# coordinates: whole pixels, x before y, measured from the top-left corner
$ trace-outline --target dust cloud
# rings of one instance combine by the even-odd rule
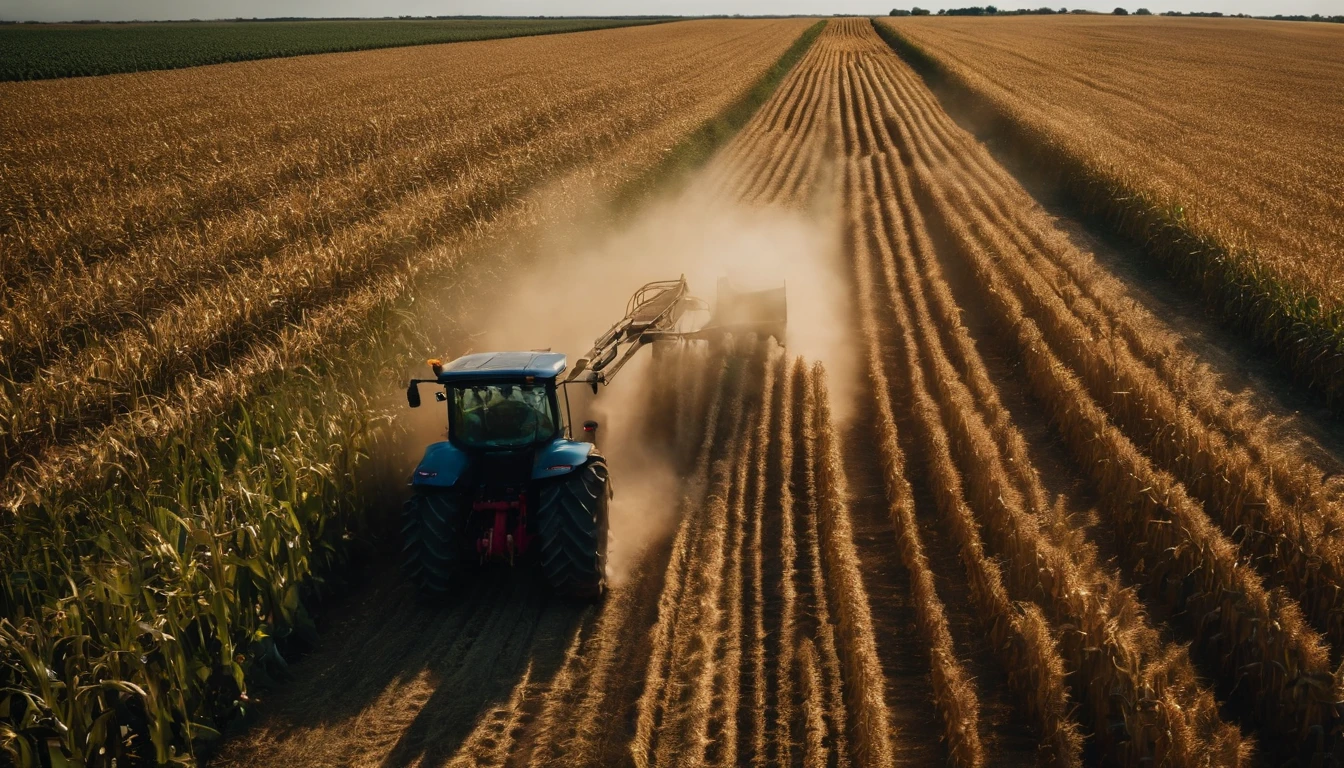
[[[572,365],[624,313],[630,296],[644,283],[686,276],[692,294],[713,304],[717,283],[724,276],[745,290],[785,285],[788,305],[787,352],[825,362],[838,386],[852,380],[857,358],[850,337],[848,284],[840,267],[838,218],[824,208],[808,212],[735,206],[690,191],[652,203],[635,216],[616,222],[596,213],[566,225],[548,227],[526,246],[525,267],[498,282],[471,323],[481,333],[470,340],[471,352],[547,348],[568,354]],[[643,350],[595,398],[585,386],[568,387],[574,423],[590,418],[599,421],[598,442],[611,467],[615,494],[611,509],[611,576],[617,584],[632,560],[647,544],[671,532],[680,495],[673,463],[644,431],[654,377],[675,374],[654,369],[651,350]],[[837,386],[836,407],[843,414],[850,394]],[[693,326],[708,320],[707,316],[687,318]]]

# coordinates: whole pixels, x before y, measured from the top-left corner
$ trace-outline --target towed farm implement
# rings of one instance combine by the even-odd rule
[[[783,288],[739,292],[729,280],[720,280],[715,306],[689,294],[685,277],[646,284],[629,300],[625,316],[601,335],[570,371],[565,354],[546,351],[489,352],[465,355],[447,364],[429,360],[435,378],[410,380],[407,392],[409,406],[420,406],[420,384],[437,384],[436,400],[448,404],[448,439],[430,445],[411,477],[412,495],[403,510],[403,557],[408,573],[426,593],[447,594],[463,579],[468,568],[498,561],[512,565],[525,561],[538,563],[547,585],[558,594],[592,598],[605,592],[609,502],[612,492],[607,461],[595,444],[598,422],[586,420],[576,438],[566,387],[586,383],[596,395],[644,345],[678,340],[712,340],[730,334],[755,334],[783,339],[787,304]],[[707,314],[709,320],[692,329],[688,316]]]

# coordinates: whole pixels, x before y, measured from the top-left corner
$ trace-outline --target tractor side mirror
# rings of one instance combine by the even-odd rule
[[[583,427],[583,431],[582,442],[595,443],[597,431],[599,426],[598,421],[589,420],[584,422]]]
[[[410,408],[418,408],[421,404],[421,400],[418,388],[418,382],[412,380],[409,385],[406,393],[407,397],[407,401]]]

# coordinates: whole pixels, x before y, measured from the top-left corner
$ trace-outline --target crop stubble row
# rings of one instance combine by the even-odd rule
[[[1319,481],[1324,472],[1297,447],[1275,437],[1251,404],[1218,390],[1174,335],[1123,294],[1123,288],[1063,239],[1016,184],[945,116],[925,87],[863,23],[838,22],[826,31],[811,57],[834,66],[830,88],[802,75],[780,99],[840,98],[844,119],[834,120],[835,106],[780,105],[763,113],[762,128],[745,132],[733,162],[746,166],[728,185],[729,195],[752,203],[769,202],[772,183],[784,204],[800,204],[782,169],[808,166],[809,155],[842,154],[863,341],[875,392],[896,391],[911,403],[918,447],[938,490],[938,511],[960,545],[967,576],[1049,759],[1066,764],[1080,759],[1067,696],[1082,704],[1077,714],[1100,748],[1127,765],[1155,758],[1176,764],[1237,763],[1248,760],[1252,742],[1220,718],[1208,678],[1226,695],[1232,681],[1249,689],[1229,712],[1244,726],[1271,739],[1263,748],[1277,755],[1335,750],[1338,686],[1328,659],[1336,627],[1338,498]],[[1086,538],[1050,505],[1024,439],[1002,404],[960,316],[967,299],[983,301],[1001,327],[1014,330],[1031,389],[1051,413],[1062,437],[1081,458],[1074,469],[1104,496],[1132,577],[1098,563]],[[964,676],[940,635],[936,592],[920,598],[935,690],[954,761],[976,765],[975,694],[947,684]],[[1146,617],[1140,594],[1176,622],[1177,637],[1193,640],[1194,659],[1180,646],[1161,642]],[[944,261],[967,264],[983,294],[956,297],[940,272]],[[830,112],[839,147],[809,136],[816,115]],[[903,466],[893,427],[877,443],[886,465]],[[895,504],[910,504],[899,471],[889,494]],[[902,556],[917,585],[923,567],[917,553]],[[868,315],[894,312],[883,337]],[[752,164],[751,151],[783,153],[784,157]],[[882,255],[875,279],[867,275],[872,252]],[[876,301],[870,282],[885,283],[886,301]],[[917,530],[901,535],[905,548],[918,545]],[[975,517],[989,538],[979,541]],[[1002,575],[989,554],[1006,563]]]

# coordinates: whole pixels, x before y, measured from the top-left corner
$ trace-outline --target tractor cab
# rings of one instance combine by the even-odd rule
[[[546,442],[557,437],[560,427],[553,388],[526,381],[489,381],[464,382],[448,386],[449,437],[465,450],[514,450]]]
[[[555,438],[562,432],[567,419],[562,420],[557,397],[556,379],[566,368],[566,356],[556,353],[510,352],[466,355],[445,366],[436,360],[429,361],[436,379],[413,379],[407,392],[408,403],[412,408],[420,406],[419,383],[443,384],[445,390],[436,394],[436,400],[448,403],[449,438],[467,450],[516,449]]]
[[[571,439],[568,399],[558,378],[566,369],[566,355],[548,352],[503,352],[466,355],[446,365],[430,360],[435,379],[412,379],[407,394],[410,407],[420,406],[419,385],[429,383],[442,386],[435,399],[447,404],[448,440],[430,445],[412,480],[412,485],[453,486],[479,467],[508,465],[518,467],[517,483],[557,477],[581,465],[593,450],[594,422],[585,423],[581,442]]]
[[[520,450],[566,436],[568,421],[567,409],[562,416],[556,378],[567,368],[564,354],[544,352],[506,352],[466,355],[445,366],[437,361],[429,361],[436,378],[430,381],[444,386],[444,391],[436,394],[436,399],[447,402],[449,439],[465,451]],[[408,391],[408,401],[413,408],[419,404],[418,384],[427,380],[415,380]]]

